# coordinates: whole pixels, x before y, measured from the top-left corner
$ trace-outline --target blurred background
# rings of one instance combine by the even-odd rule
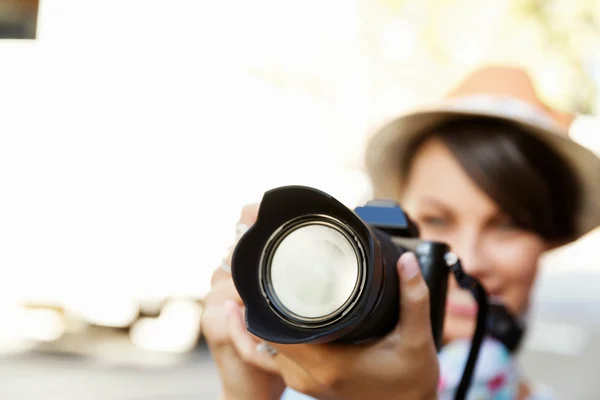
[[[265,189],[284,184],[308,184],[328,191],[351,207],[369,197],[369,184],[363,173],[362,150],[369,133],[386,119],[410,107],[438,98],[465,74],[484,63],[523,65],[531,72],[541,96],[549,105],[579,114],[571,133],[574,139],[600,153],[600,33],[600,9],[594,0],[307,0],[301,2],[267,0],[204,2],[189,0],[0,0],[0,206],[0,399],[211,399],[220,392],[216,372],[202,341],[199,324],[211,274],[234,239],[234,227],[242,204],[259,200]],[[600,263],[597,256],[600,232],[593,232],[580,242],[549,254],[544,263],[531,314],[533,320],[521,361],[530,378],[552,384],[562,399],[597,399],[600,388],[595,367],[600,356]]]

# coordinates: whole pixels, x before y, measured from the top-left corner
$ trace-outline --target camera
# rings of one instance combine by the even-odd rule
[[[374,341],[390,332],[402,317],[400,312],[397,261],[404,252],[414,251],[430,292],[432,333],[437,348],[441,347],[447,289],[451,262],[456,261],[446,244],[419,239],[418,229],[398,204],[392,201],[373,200],[353,211],[323,191],[303,186],[284,186],[267,191],[263,197],[256,222],[239,241],[233,253],[231,268],[234,283],[246,307],[246,324],[249,332],[265,341],[286,344],[339,342],[356,344]]]

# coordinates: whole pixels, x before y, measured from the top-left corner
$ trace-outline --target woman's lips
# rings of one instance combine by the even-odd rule
[[[446,305],[446,313],[454,315],[464,317],[472,317],[476,316],[478,309],[477,305],[475,304],[470,305],[453,303],[452,301],[448,301]]]
[[[469,292],[456,292],[449,295],[446,302],[446,313],[458,316],[465,317],[473,317],[477,315],[478,307],[476,303]]]

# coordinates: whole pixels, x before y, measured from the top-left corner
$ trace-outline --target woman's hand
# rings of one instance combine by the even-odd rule
[[[221,379],[223,396],[223,400],[272,400],[279,399],[284,389],[284,383],[278,372],[278,367],[275,361],[266,354],[257,351],[258,340],[246,330],[243,315],[242,303],[236,290],[229,272],[222,268],[218,268],[214,273],[211,281],[212,289],[204,301],[204,309],[202,321],[202,330],[214,359],[217,365]],[[239,222],[244,226],[250,226],[255,222],[258,209],[257,205],[245,206]],[[231,253],[226,262],[228,266],[231,261]]]
[[[439,367],[431,330],[429,306],[429,291],[421,274],[415,255],[407,252],[400,259],[397,266],[400,278],[401,296],[401,320],[396,328],[388,336],[374,344],[366,345],[288,345],[270,344],[279,352],[273,358],[276,362],[287,386],[298,391],[321,400],[352,400],[377,399],[430,400],[437,399],[437,386],[439,374]]]

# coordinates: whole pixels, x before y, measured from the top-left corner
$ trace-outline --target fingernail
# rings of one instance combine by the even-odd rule
[[[411,251],[402,255],[400,259],[404,275],[407,279],[411,279],[418,275],[420,271],[419,270],[419,266],[417,260],[415,256]]]
[[[233,301],[230,300],[225,302],[225,306],[226,314],[228,315],[232,315],[236,312],[238,305]]]

